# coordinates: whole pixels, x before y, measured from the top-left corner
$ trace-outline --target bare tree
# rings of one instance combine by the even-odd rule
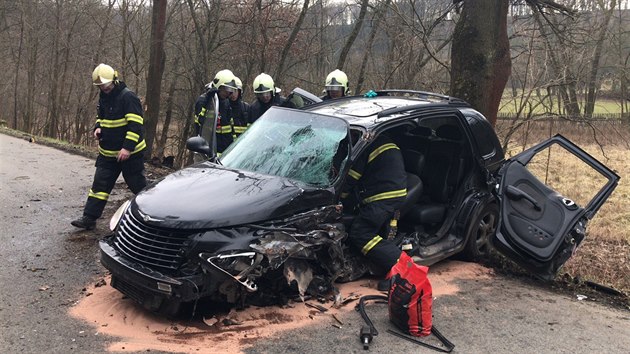
[[[607,9],[606,4],[603,0],[598,0],[597,2],[604,15],[603,21],[600,27],[593,52],[589,74],[587,81],[587,89],[585,106],[584,111],[584,115],[587,117],[592,117],[594,109],[597,90],[597,80],[600,67],[600,60],[601,60],[604,42],[608,34],[610,21],[616,6],[616,0],[611,0]]]
[[[393,87],[448,92],[468,100],[492,119],[511,65],[506,59],[506,32],[509,27],[513,70],[511,78],[513,100],[509,101],[518,116],[514,126],[536,118],[540,112],[580,113],[581,100],[591,101],[602,96],[604,88],[617,94],[626,113],[630,104],[627,100],[630,56],[627,50],[629,27],[628,12],[617,6],[604,33],[604,7],[610,10],[612,0],[566,1],[581,11],[576,14],[550,0],[390,0],[312,1],[242,0],[235,2],[220,0],[168,1],[162,43],[152,41],[152,2],[145,0],[32,0],[16,1],[0,0],[0,64],[11,69],[0,73],[0,119],[28,132],[49,135],[92,146],[94,142],[89,139],[94,120],[94,105],[98,91],[90,83],[89,74],[98,63],[104,62],[114,66],[147,103],[147,143],[151,145],[151,155],[177,155],[177,165],[186,159],[185,140],[190,134],[193,105],[203,86],[216,71],[225,68],[233,70],[244,82],[244,97],[253,99],[250,80],[261,71],[272,72],[276,81],[289,89],[297,85],[312,92],[319,92],[326,73],[338,66],[349,74],[352,89]],[[170,82],[164,96],[168,105],[160,108],[162,80]],[[523,28],[516,28],[517,21],[523,21]]]
[[[534,11],[533,16],[538,25],[543,40],[547,47],[547,52],[549,55],[551,65],[559,81],[556,89],[559,95],[566,114],[569,116],[575,117],[580,115],[580,109],[577,97],[577,79],[572,68],[567,65],[569,53],[565,54],[561,51],[555,49],[558,48],[562,49],[570,46],[569,40],[566,39],[564,35],[566,31],[560,31],[557,29],[558,25],[550,17],[546,16],[540,11]],[[559,42],[557,45],[553,45],[552,36],[556,35]],[[534,9],[539,9],[535,6]],[[546,22],[543,20],[543,16]]]
[[[368,11],[369,0],[362,0],[360,10],[358,17],[350,34],[347,39],[337,62],[336,68],[343,70],[344,66],[345,66],[348,54],[356,39],[363,26],[366,15]]]
[[[299,16],[284,47],[280,56],[279,62],[273,77],[279,77],[283,74],[285,65],[289,51],[302,27],[307,12],[309,8],[309,0],[304,0],[303,6]]]
[[[371,53],[374,42],[382,21],[392,0],[384,0],[377,8],[373,16],[372,24],[372,28],[364,52],[356,85],[356,91],[357,93],[361,92],[363,86],[368,59]]]
[[[145,138],[147,145],[147,152],[145,158],[150,159],[152,155],[153,148],[153,144],[156,134],[156,129],[159,118],[161,95],[161,85],[164,68],[164,40],[166,28],[166,14],[167,0],[153,0],[153,8],[149,67],[147,81],[147,88],[146,103],[147,107],[145,120],[146,120],[145,126],[146,132]]]

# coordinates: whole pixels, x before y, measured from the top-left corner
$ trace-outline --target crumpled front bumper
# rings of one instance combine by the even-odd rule
[[[99,242],[101,253],[101,264],[112,273],[111,286],[141,304],[150,311],[159,311],[167,306],[172,307],[181,303],[197,300],[203,296],[201,289],[204,289],[204,274],[176,278],[168,276],[122,257],[109,242],[109,237]]]

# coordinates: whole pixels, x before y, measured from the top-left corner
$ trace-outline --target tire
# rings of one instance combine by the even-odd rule
[[[464,259],[472,261],[476,261],[488,257],[491,246],[491,238],[496,231],[499,218],[499,209],[496,203],[490,203],[485,205],[477,215],[471,224],[468,230],[466,245],[462,253]]]

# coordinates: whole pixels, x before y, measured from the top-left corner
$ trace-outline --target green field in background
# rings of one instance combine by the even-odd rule
[[[621,104],[619,100],[605,99],[601,99],[596,101],[594,109],[594,114],[619,114],[622,112],[621,108]],[[498,112],[506,114],[516,112],[521,103],[520,98],[514,98],[504,97],[502,100],[501,105]],[[532,96],[526,106],[524,112],[529,112],[530,107],[538,103],[538,96]],[[534,113],[543,113],[547,112],[545,106],[541,105],[537,105],[534,109]],[[553,113],[559,114],[558,99],[553,97]],[[584,102],[580,100],[579,105],[583,112]],[[546,98],[547,106],[549,106],[549,99]]]

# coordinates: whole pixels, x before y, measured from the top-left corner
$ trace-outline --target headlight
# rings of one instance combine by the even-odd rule
[[[118,223],[125,212],[131,203],[131,202],[132,201],[128,200],[123,203],[113,215],[111,219],[110,220],[109,227],[111,231],[114,231]]]

